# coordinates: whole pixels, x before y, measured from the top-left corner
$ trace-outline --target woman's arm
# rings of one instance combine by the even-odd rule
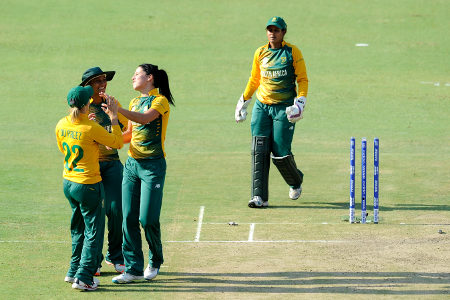
[[[261,75],[260,74],[259,57],[260,49],[262,48],[258,48],[255,52],[254,54],[252,66],[251,75],[249,79],[243,95],[244,100],[246,100],[250,99],[260,84]]]
[[[123,143],[130,143],[132,136],[132,123],[129,119],[126,131],[125,130],[122,134]]]
[[[124,116],[129,120],[143,125],[153,121],[154,120],[160,116],[160,113],[156,110],[151,108],[145,112],[143,113],[130,111],[125,109],[121,107],[119,107],[118,112]]]

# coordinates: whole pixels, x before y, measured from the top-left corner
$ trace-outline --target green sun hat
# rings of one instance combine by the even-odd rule
[[[77,107],[80,109],[88,103],[93,94],[93,88],[90,86],[83,87],[81,86],[77,86],[73,88],[68,92],[67,99],[68,105],[71,107]]]
[[[277,27],[282,30],[286,30],[287,29],[287,25],[282,17],[274,16],[267,22],[266,28],[272,25]]]
[[[91,80],[97,77],[102,75],[106,75],[106,80],[108,81],[112,80],[115,74],[115,71],[101,71],[103,70],[99,67],[94,67],[85,71],[82,76],[82,81],[80,84],[80,86],[84,86]]]

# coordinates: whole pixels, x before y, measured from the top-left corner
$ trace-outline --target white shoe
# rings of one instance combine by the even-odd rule
[[[64,278],[64,280],[65,282],[70,283],[74,283],[75,279],[75,278],[67,276]]]
[[[120,275],[113,278],[112,281],[113,283],[120,284],[125,283],[140,282],[144,280],[144,276],[138,276],[134,275],[125,272]]]
[[[101,276],[101,268],[99,267],[94,275],[95,276]]]
[[[153,268],[148,265],[146,269],[144,271],[144,279],[147,280],[151,280],[155,278],[158,274],[159,272],[159,268]]]
[[[75,278],[71,288],[83,290],[92,291],[97,289],[99,284],[99,280],[97,278],[93,278],[93,282],[91,284],[87,284],[83,282],[77,278]]]
[[[115,264],[107,259],[105,258],[106,265],[107,264],[113,266],[114,266],[114,267],[116,271],[116,272],[120,273],[124,273],[126,270],[126,268],[124,264]]]
[[[249,201],[248,206],[251,208],[255,208],[268,207],[268,201],[262,201],[262,198],[259,196],[255,196]]]
[[[301,186],[297,189],[290,188],[289,193],[289,195],[290,199],[295,200],[297,200],[300,196],[302,191],[302,187]]]
[[[123,264],[114,264],[114,269],[115,267],[116,272],[120,273],[124,273],[126,270],[126,266]]]

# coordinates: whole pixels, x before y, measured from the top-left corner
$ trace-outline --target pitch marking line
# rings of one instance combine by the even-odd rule
[[[198,223],[196,235],[194,240],[195,242],[199,242],[200,238],[201,230],[203,221],[204,211],[205,207],[204,206],[200,206],[200,210],[198,219]]]
[[[434,82],[424,81],[420,81],[421,84],[430,84],[436,86],[440,86],[442,84],[444,86],[450,86],[450,83],[446,82]]]
[[[358,242],[360,241],[342,240],[254,240],[249,238],[249,240],[233,241],[224,240],[220,241],[221,240],[215,241],[194,241],[190,240],[184,241],[163,241],[163,243],[205,243],[203,244],[212,243],[349,243]],[[39,243],[62,244],[70,244],[72,241],[49,241],[44,240],[40,241],[24,240],[0,240],[0,243]]]
[[[249,233],[248,242],[253,242],[253,238],[255,226],[255,223],[251,223],[250,226]]]
[[[249,240],[231,241],[227,240],[221,241],[217,240],[219,241],[201,241],[197,242],[189,241],[166,241],[166,243],[211,243],[209,244],[218,243],[358,243],[361,241],[355,240],[356,241],[348,240],[257,240],[247,241]]]

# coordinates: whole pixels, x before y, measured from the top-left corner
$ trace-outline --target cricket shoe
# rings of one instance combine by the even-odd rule
[[[125,272],[120,275],[113,278],[112,281],[114,283],[119,284],[123,284],[135,282],[140,282],[144,281],[144,276],[138,276],[130,274]]]
[[[268,201],[262,201],[262,198],[259,196],[255,196],[249,201],[248,206],[248,207],[253,208],[257,208],[268,207]]]
[[[75,279],[74,277],[66,276],[64,279],[65,282],[70,283],[74,283]]]
[[[77,278],[75,278],[73,283],[72,286],[73,289],[78,289],[84,291],[92,291],[97,289],[99,284],[99,280],[97,278],[93,278],[93,282],[90,284],[85,283],[80,280]]]
[[[300,187],[296,189],[292,188],[290,188],[289,193],[289,198],[293,200],[297,200],[300,196],[302,191],[302,187],[300,185]]]
[[[96,272],[95,271],[94,276],[101,276],[101,268],[98,268]]]
[[[159,272],[159,268],[152,268],[149,264],[146,269],[144,271],[144,279],[147,280],[151,280],[155,278],[158,274]]]
[[[116,271],[116,272],[120,273],[124,273],[126,270],[126,266],[123,264],[115,264],[110,261],[106,259],[105,260],[106,264],[113,266],[114,266],[114,267]]]

